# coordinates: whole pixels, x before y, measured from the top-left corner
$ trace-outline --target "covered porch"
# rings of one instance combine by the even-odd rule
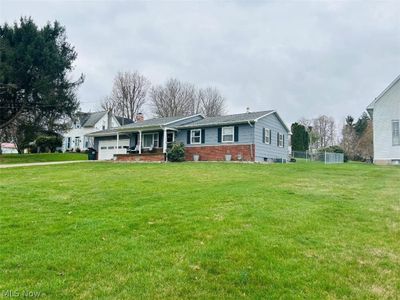
[[[168,148],[175,140],[176,129],[168,127],[153,127],[151,128],[116,128],[111,130],[106,134],[103,132],[98,134],[97,136],[99,140],[97,143],[98,159],[103,160],[111,159],[115,160],[132,161],[165,161]],[[96,140],[96,133],[92,134]]]

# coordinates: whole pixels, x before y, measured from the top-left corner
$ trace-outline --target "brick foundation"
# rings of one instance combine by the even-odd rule
[[[116,159],[116,161],[120,161],[145,162],[164,162],[165,158],[163,153],[146,153],[141,155],[137,154],[119,154],[115,155]]]
[[[185,159],[188,161],[193,161],[193,155],[196,154],[200,155],[199,160],[202,161],[225,161],[225,155],[230,153],[232,161],[240,161],[238,160],[247,161],[254,161],[255,155],[255,148],[254,144],[249,144],[245,145],[227,145],[207,146],[185,147]]]

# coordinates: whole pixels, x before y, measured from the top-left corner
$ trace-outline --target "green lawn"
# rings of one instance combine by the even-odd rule
[[[27,163],[44,162],[63,161],[84,160],[88,160],[88,155],[84,153],[41,153],[37,154],[4,154],[0,155],[0,164],[10,164]]]
[[[280,299],[395,299],[400,294],[400,185],[400,168],[357,164],[330,165],[316,164],[277,164],[273,165],[214,163],[144,164],[93,163],[6,169],[0,170],[0,291],[37,292],[50,299],[89,298],[131,299],[150,298],[160,299],[183,298],[219,299],[223,298]]]

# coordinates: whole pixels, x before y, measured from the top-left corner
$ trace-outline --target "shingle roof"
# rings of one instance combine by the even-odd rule
[[[142,121],[122,126],[119,128],[135,128],[150,127],[154,127],[158,126],[167,125],[174,122],[187,117],[183,116],[174,116],[176,117],[171,117],[155,118]]]
[[[242,123],[253,122],[257,119],[264,116],[274,112],[272,109],[267,111],[249,112],[247,113],[228,115],[212,117],[207,117],[201,120],[193,122],[187,125],[180,126],[179,128],[187,128],[218,125],[229,124],[238,124]]]
[[[104,111],[100,111],[102,112],[97,112],[89,113],[81,112],[77,114],[81,125],[83,127],[92,127],[108,112]]]
[[[121,117],[117,116],[115,116],[115,117],[121,126],[124,125],[130,124],[134,123],[134,121],[128,118]]]

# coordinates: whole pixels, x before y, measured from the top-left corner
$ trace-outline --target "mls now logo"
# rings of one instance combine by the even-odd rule
[[[24,290],[20,291],[16,290],[4,290],[2,294],[3,294],[3,297],[13,298],[20,297],[33,298],[37,298],[41,296],[42,294],[41,292],[37,291],[32,291]]]

